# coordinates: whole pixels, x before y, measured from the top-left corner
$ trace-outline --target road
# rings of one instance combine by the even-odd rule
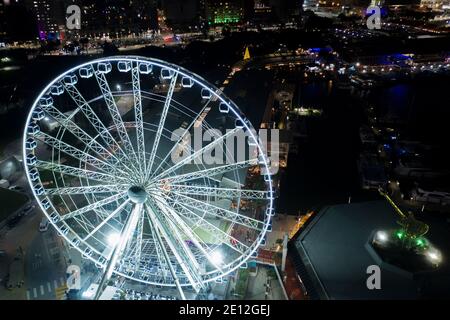
[[[55,289],[65,283],[65,277],[66,261],[68,255],[65,250],[61,239],[51,227],[44,233],[39,232],[39,225],[43,218],[43,214],[38,205],[34,202],[35,207],[33,211],[22,218],[20,222],[13,228],[9,230],[6,227],[0,230],[0,248],[6,251],[6,256],[0,258],[0,279],[5,279],[8,272],[8,268],[15,256],[18,249],[22,248],[24,255],[25,284],[20,288],[15,288],[10,291],[6,290],[3,284],[0,288],[0,299],[10,300],[11,299],[55,299]],[[21,171],[12,183],[23,188],[30,199],[34,199],[28,184],[25,174]],[[21,160],[21,140],[17,140],[7,145],[5,149],[9,156],[14,155]]]
[[[66,263],[63,252],[61,239],[51,227],[45,232],[38,232],[28,248],[25,260],[27,299],[46,300],[55,298],[55,290],[65,284],[65,277]]]
[[[2,284],[0,291],[0,299],[4,300],[19,299],[54,299],[55,295],[55,289],[65,283],[65,273],[66,263],[64,257],[64,251],[60,237],[57,236],[54,230],[50,228],[44,233],[39,232],[39,225],[43,216],[38,207],[35,211],[24,217],[17,226],[10,230],[5,228],[0,231],[0,246],[7,252],[6,256],[1,258],[0,263],[0,278],[4,279],[8,271],[8,267],[13,260],[17,250],[21,247],[24,252],[25,285],[20,288],[15,288],[9,292]]]

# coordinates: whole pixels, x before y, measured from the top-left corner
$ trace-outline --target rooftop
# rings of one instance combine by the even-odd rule
[[[9,215],[15,212],[25,205],[29,200],[27,196],[21,193],[4,188],[0,188],[0,199],[2,199],[0,206],[0,222],[7,219]]]
[[[413,275],[392,267],[384,263],[380,264],[381,274],[381,290],[369,290],[365,284],[369,276],[366,271],[368,266],[378,264],[368,245],[368,241],[375,230],[399,228],[396,222],[397,216],[393,208],[385,201],[372,201],[366,202],[339,205],[327,207],[318,213],[307,227],[298,234],[291,243],[291,248],[297,251],[292,254],[302,261],[297,263],[297,271],[305,284],[312,298],[345,299],[411,299],[434,296],[439,292],[439,296],[450,296],[449,288],[439,283],[448,283],[449,277],[448,272],[431,272],[427,274]]]

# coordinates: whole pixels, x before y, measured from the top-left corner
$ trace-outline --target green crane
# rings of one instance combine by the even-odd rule
[[[423,237],[429,230],[429,226],[425,223],[416,219],[411,211],[407,213],[409,214],[404,214],[401,210],[387,194],[382,189],[378,189],[380,195],[384,197],[391,205],[399,216],[399,220],[397,222],[402,228],[395,233],[396,236],[402,245],[408,249],[412,249],[414,248],[419,249],[421,248],[426,249],[426,243]]]

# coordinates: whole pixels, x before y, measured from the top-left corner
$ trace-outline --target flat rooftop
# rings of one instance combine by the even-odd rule
[[[297,251],[292,254],[300,258],[302,263],[296,269],[300,276],[306,278],[304,282],[308,290],[315,293],[315,298],[329,299],[415,299],[424,296],[435,296],[439,290],[439,296],[450,296],[450,286],[438,285],[449,280],[448,275],[433,271],[427,275],[417,276],[412,277],[411,274],[402,273],[390,268],[386,268],[384,264],[380,265],[381,271],[381,290],[369,290],[365,284],[369,275],[366,272],[368,266],[378,264],[367,246],[368,241],[374,231],[381,229],[389,229],[400,228],[396,223],[397,215],[394,210],[385,200],[347,204],[327,207],[318,213],[307,227],[297,235],[290,248]],[[432,226],[429,232],[433,232]]]
[[[0,223],[8,218],[12,214],[18,210],[28,202],[29,200],[27,196],[21,193],[4,188],[0,188]]]

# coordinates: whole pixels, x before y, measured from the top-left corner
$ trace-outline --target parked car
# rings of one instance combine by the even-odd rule
[[[9,183],[8,180],[4,179],[0,179],[0,187],[4,188],[8,188],[9,187]]]
[[[450,193],[438,191],[430,191],[424,190],[420,188],[418,188],[412,192],[412,198],[417,201],[422,202],[433,204],[448,205],[450,204]]]
[[[41,232],[45,232],[47,231],[49,226],[49,222],[47,218],[43,218],[39,226],[39,231]]]
[[[23,209],[22,214],[26,216],[34,211],[35,207],[35,205],[34,204],[30,204],[28,205]]]
[[[12,290],[15,288],[19,288],[23,286],[24,282],[24,262],[22,258],[18,257],[16,257],[10,265],[9,268],[9,272],[6,283],[6,287],[8,290]]]
[[[9,219],[7,223],[7,227],[10,229],[14,228],[20,221],[22,218],[22,216],[21,215],[17,215]]]
[[[13,185],[14,186],[10,186],[9,189],[10,190],[19,192],[23,192],[25,191],[24,188],[19,186]]]

